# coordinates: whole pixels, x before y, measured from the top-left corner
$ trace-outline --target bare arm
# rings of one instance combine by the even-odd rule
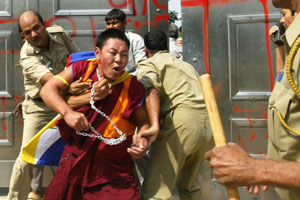
[[[151,143],[149,143],[149,139],[145,137],[141,137],[141,132],[145,131],[145,130],[149,129],[149,123],[147,113],[144,105],[142,105],[134,111],[133,115],[135,123],[137,124],[138,131],[137,135],[134,135],[133,140],[133,142],[134,146],[130,148],[127,149],[128,152],[133,158],[138,159],[145,155],[145,154]]]
[[[227,146],[219,147],[212,150],[206,153],[205,158],[210,161],[211,168],[214,168],[214,173],[217,179],[221,184],[235,186],[240,186],[263,185],[273,186],[291,189],[300,189],[300,176],[298,176],[300,173],[300,163],[295,162],[281,161],[276,161],[262,158],[262,159],[253,158],[250,156],[236,144],[231,143]]]
[[[277,75],[280,71],[280,70],[284,68],[285,61],[284,46],[278,46],[278,45],[274,43],[275,47],[276,57],[276,71]],[[269,35],[270,39],[274,42],[274,35],[278,30],[279,32],[279,27],[276,25],[275,25],[271,27],[269,31]]]
[[[88,120],[87,120],[83,113],[76,112],[72,110],[72,109],[64,100],[60,95],[60,92],[66,92],[68,86],[63,83],[60,79],[52,78],[44,85],[40,93],[40,95],[43,99],[46,104],[51,108],[62,115],[68,125],[78,131],[86,130],[90,129],[89,128]],[[59,74],[63,78],[70,83],[71,81],[72,83],[72,72],[70,67]]]
[[[146,97],[146,109],[148,113],[149,119],[151,126],[149,129],[140,131],[140,136],[143,137],[147,137],[148,139],[149,145],[151,145],[155,140],[156,139],[159,132],[159,119],[160,103],[159,94],[156,89],[151,89],[148,93]]]
[[[285,59],[284,46],[276,46],[276,50],[275,48],[276,54],[276,69],[277,75],[284,67],[285,63]]]
[[[76,108],[89,104],[89,103],[91,99],[91,93],[88,91],[86,90],[89,88],[85,87],[92,84],[88,83],[87,83],[83,90],[80,92],[85,92],[85,93],[79,96],[73,95],[68,97],[67,100],[68,105],[72,108]],[[94,89],[95,89],[94,96],[94,101],[98,101],[103,99],[106,98],[107,95],[111,93],[111,89],[109,87],[109,80],[108,80],[104,78],[102,79],[96,83]]]

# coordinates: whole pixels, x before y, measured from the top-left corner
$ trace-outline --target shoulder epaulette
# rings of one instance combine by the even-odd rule
[[[50,33],[64,32],[64,30],[61,26],[55,25],[50,26],[52,27],[47,27],[47,29],[46,30]]]

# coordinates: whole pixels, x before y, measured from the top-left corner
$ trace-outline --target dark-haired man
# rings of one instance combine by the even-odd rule
[[[157,138],[153,143],[145,166],[137,161],[137,165],[141,168],[141,172],[145,171],[141,193],[142,199],[170,199],[175,184],[181,199],[192,200],[196,200],[200,199],[200,185],[194,181],[200,166],[204,159],[204,153],[212,147],[213,142],[207,113],[199,81],[199,75],[195,69],[188,63],[178,59],[167,52],[168,48],[168,38],[164,32],[153,30],[146,34],[144,38],[146,50],[147,59],[139,63],[137,69],[137,77],[144,85],[146,92],[146,107],[149,114],[151,126],[161,128]]]
[[[25,93],[26,91],[25,99],[22,106],[24,123],[22,146],[26,145],[34,135],[46,125],[56,114],[56,113],[46,106],[39,95],[42,86],[56,74],[63,70],[69,54],[79,51],[77,47],[70,39],[60,26],[55,26],[47,28],[40,14],[31,10],[29,10],[22,13],[19,18],[18,23],[19,30],[24,42],[20,54],[20,64],[23,69]],[[43,194],[42,187],[42,176],[43,166],[35,166],[22,161],[20,153],[14,165],[10,183],[8,199],[42,199]],[[29,192],[31,187],[31,192]]]
[[[122,31],[113,29],[109,29],[99,34],[95,49],[96,58],[93,60],[87,60],[75,62],[71,66],[49,81],[45,85],[41,91],[41,96],[47,105],[62,115],[65,118],[57,123],[62,137],[69,142],[63,152],[59,166],[53,179],[47,190],[45,200],[53,199],[58,200],[120,199],[135,200],[139,199],[138,185],[134,179],[133,172],[133,162],[131,156],[135,158],[139,158],[144,155],[149,145],[144,137],[134,141],[135,146],[131,147],[134,133],[137,125],[138,129],[138,135],[149,128],[147,113],[143,104],[144,96],[144,87],[135,77],[124,71],[128,58],[129,41]],[[75,111],[68,105],[60,95],[60,92],[66,91],[70,82],[85,76],[91,65],[93,69],[89,77],[92,81],[91,100],[89,105],[81,106]],[[97,100],[93,97],[96,90],[102,94],[102,98]]]
[[[145,48],[143,38],[139,35],[135,33],[124,30],[126,29],[127,22],[126,19],[126,15],[122,10],[118,9],[112,9],[112,10],[108,12],[105,18],[106,24],[106,29],[114,28],[122,31],[125,33],[130,42],[129,52],[128,59],[128,63],[125,69],[125,70],[134,75],[136,75],[136,67],[137,63],[141,60],[146,59]]]

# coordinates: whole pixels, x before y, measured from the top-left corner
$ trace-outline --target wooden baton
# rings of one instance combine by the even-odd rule
[[[219,147],[227,145],[227,143],[222,123],[217,105],[212,85],[211,79],[209,74],[205,74],[200,76],[200,81],[204,98],[209,118],[216,147]],[[239,193],[237,187],[226,187],[229,200],[239,200],[240,198]]]

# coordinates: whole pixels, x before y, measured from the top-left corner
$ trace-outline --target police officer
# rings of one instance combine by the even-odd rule
[[[71,40],[63,30],[63,28],[58,26],[54,26],[47,28],[40,14],[29,9],[21,14],[18,21],[19,31],[25,42],[22,47],[20,53],[20,64],[23,69],[25,93],[26,91],[25,99],[22,106],[24,125],[22,147],[27,144],[32,137],[56,115],[56,113],[46,106],[40,97],[39,93],[43,85],[55,75],[63,70],[69,54],[79,51],[76,45]],[[20,153],[14,165],[10,183],[8,199],[42,199],[43,194],[42,185],[42,176],[43,166],[35,166],[22,161]],[[30,188],[31,186],[31,191],[29,194]]]

